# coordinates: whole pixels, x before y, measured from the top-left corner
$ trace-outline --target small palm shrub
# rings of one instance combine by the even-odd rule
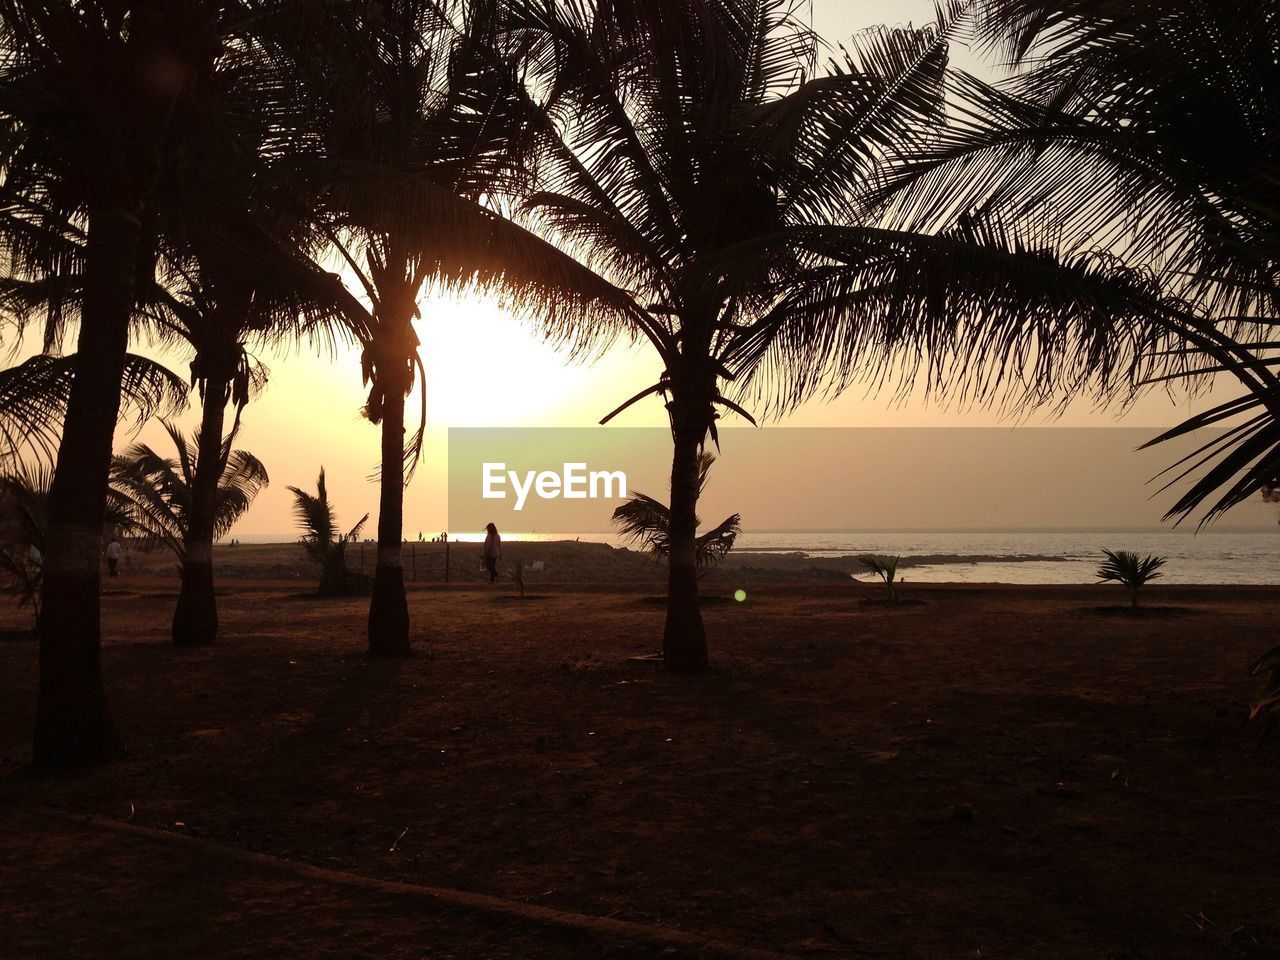
[[[900,602],[900,595],[897,585],[897,569],[901,559],[899,556],[879,556],[867,554],[856,558],[864,568],[884,581],[889,602],[894,603]]]
[[[614,511],[612,518],[624,540],[638,544],[656,558],[667,557],[670,551],[670,512],[668,506],[645,494],[638,492]],[[695,542],[696,566],[700,576],[705,575],[729,553],[741,531],[741,516],[734,513],[714,528],[697,536]],[[716,458],[713,454],[703,451],[698,458],[699,482],[699,497],[705,491],[711,467]]]
[[[1280,644],[1265,652],[1251,668],[1250,674],[1256,676],[1265,674],[1267,678],[1258,698],[1251,707],[1249,717],[1252,719],[1265,715],[1273,717],[1280,717]]]
[[[1118,582],[1128,589],[1131,601],[1131,608],[1135,611],[1139,609],[1139,591],[1147,583],[1163,575],[1157,571],[1167,562],[1167,558],[1151,555],[1140,557],[1137,553],[1126,551],[1114,551],[1103,549],[1105,560],[1096,572],[1100,582]]]
[[[346,563],[346,546],[356,540],[369,517],[367,512],[356,525],[344,534],[339,532],[337,516],[328,498],[325,473],[322,467],[317,483],[317,493],[313,494],[292,486],[288,488],[295,498],[294,513],[304,532],[301,542],[308,555],[321,567],[319,593],[323,595],[338,595],[362,592],[366,588],[365,578],[348,569]]]
[[[519,560],[513,565],[507,568],[505,572],[506,577],[519,587],[519,595],[522,599],[525,595],[526,572],[523,560]]]

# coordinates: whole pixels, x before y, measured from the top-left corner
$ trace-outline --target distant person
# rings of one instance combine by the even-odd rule
[[[494,582],[498,579],[497,572],[497,564],[501,557],[501,538],[494,523],[490,522],[486,527],[486,536],[483,551],[483,567],[489,576],[489,582]]]
[[[121,555],[121,546],[117,538],[113,537],[108,546],[106,553],[109,575],[111,577],[119,577],[119,562]]]

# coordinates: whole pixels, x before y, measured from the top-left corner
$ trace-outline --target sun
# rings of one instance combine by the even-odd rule
[[[651,359],[636,350],[614,349],[593,363],[578,363],[566,348],[544,339],[533,324],[521,322],[492,298],[481,296],[461,298],[434,296],[420,302],[420,318],[414,323],[421,341],[420,353],[424,362],[428,421],[438,427],[587,426],[604,416],[614,392],[624,401],[632,384],[644,385],[646,377],[653,378]],[[416,387],[407,407],[416,417],[421,387]]]

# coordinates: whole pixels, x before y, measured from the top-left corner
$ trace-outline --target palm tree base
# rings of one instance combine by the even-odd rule
[[[690,597],[678,597],[673,594],[669,596],[667,615],[663,637],[663,662],[666,670],[681,673],[691,673],[706,669],[708,662],[707,643],[696,592]]]
[[[368,621],[369,655],[395,657],[408,655],[410,651],[409,619],[402,567],[380,564],[376,568]]]
[[[37,632],[40,638],[40,673],[33,752],[33,766],[45,769],[73,768],[122,758],[127,753],[107,706],[101,671],[98,589],[100,585],[98,576],[48,575],[45,584],[45,602]]]
[[[215,643],[218,630],[218,615],[214,587],[212,563],[187,561],[182,567],[182,584],[172,624],[172,640],[175,646],[200,646]]]

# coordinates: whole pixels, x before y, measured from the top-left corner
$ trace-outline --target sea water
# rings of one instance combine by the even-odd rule
[[[805,554],[814,557],[838,557],[862,554],[895,555],[905,559],[901,574],[907,581],[1033,584],[1083,584],[1095,582],[1103,548],[1166,556],[1162,582],[1180,584],[1280,584],[1280,526],[1260,528],[1213,528],[1197,533],[1193,527],[1154,529],[836,531],[744,532],[738,539],[733,555]],[[508,540],[577,540],[623,545],[616,535],[601,533],[536,533],[503,531]],[[289,534],[243,536],[242,542],[291,542]],[[453,534],[462,541],[482,541],[482,533]]]

